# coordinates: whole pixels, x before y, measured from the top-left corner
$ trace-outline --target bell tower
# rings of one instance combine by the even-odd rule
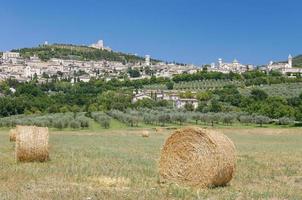
[[[292,63],[293,59],[291,55],[289,55],[288,58],[288,62],[289,68],[292,68]]]

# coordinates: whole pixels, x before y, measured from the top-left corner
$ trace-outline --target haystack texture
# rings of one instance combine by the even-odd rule
[[[198,128],[183,128],[185,129],[176,130],[166,141],[162,150],[159,165],[159,170],[161,182],[170,182],[186,186],[199,187],[225,186],[233,177],[236,163],[236,156],[235,147],[232,141],[227,136],[211,130]]]
[[[15,142],[16,140],[16,136],[17,132],[16,129],[11,129],[9,132],[9,137],[11,142]]]
[[[142,137],[149,137],[149,132],[145,130],[142,132]]]
[[[48,128],[43,127],[27,126],[17,126],[17,133],[15,150],[16,152],[16,160],[21,162],[25,162],[40,161],[40,162],[47,161],[49,158],[48,143],[49,137]]]

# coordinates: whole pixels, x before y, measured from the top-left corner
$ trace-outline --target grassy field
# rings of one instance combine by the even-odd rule
[[[157,165],[161,148],[170,131],[166,131],[160,134],[150,129],[151,135],[148,139],[140,137],[141,129],[129,129],[116,125],[112,130],[102,130],[97,127],[93,128],[97,131],[52,131],[50,137],[50,143],[51,161],[44,163],[16,163],[14,159],[14,144],[9,142],[7,130],[0,130],[0,199],[92,199],[152,199],[156,200],[177,199],[282,199],[302,199],[302,128],[217,128],[232,139],[237,147],[238,157],[236,174],[229,186],[210,189],[203,189],[199,190],[173,185],[159,185],[158,180]]]

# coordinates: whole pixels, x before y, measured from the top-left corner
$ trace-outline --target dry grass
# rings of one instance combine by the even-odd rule
[[[113,188],[117,188],[121,190],[125,190],[130,188],[127,186],[129,186],[131,182],[129,178],[121,177],[114,177],[103,176],[99,177],[88,177],[88,182],[89,182],[103,188],[111,189]]]
[[[166,182],[173,182],[189,186],[200,188],[204,187],[223,186],[227,184],[233,177],[236,163],[236,158],[235,147],[232,141],[223,134],[217,132],[217,131],[189,127],[177,130],[167,139],[163,147],[159,164],[159,172],[161,176],[161,181]]]
[[[165,130],[165,128],[160,127],[156,127],[155,129],[156,133],[160,134],[164,132]]]
[[[159,179],[157,165],[161,147],[168,136],[166,132],[160,136],[150,131],[151,137],[147,139],[139,137],[141,132],[129,130],[94,132],[61,132],[51,133],[50,142],[52,149],[52,160],[44,163],[16,163],[14,157],[14,144],[7,141],[8,131],[0,131],[0,199],[16,200],[21,199],[53,200],[70,199],[80,200],[87,199],[96,200],[103,199],[124,200],[141,199],[156,200],[161,199],[168,200],[183,199],[187,200],[200,199],[302,199],[302,167],[302,147],[302,129],[266,129],[265,135],[261,134],[264,129],[220,129],[234,142],[238,153],[236,173],[229,186],[210,189],[194,190],[190,188],[173,185],[159,185]],[[280,134],[274,135],[277,130]]]

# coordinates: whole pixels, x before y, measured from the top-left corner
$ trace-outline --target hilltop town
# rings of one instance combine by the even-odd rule
[[[87,82],[92,78],[103,78],[107,80],[114,78],[122,80],[128,78],[131,80],[149,78],[153,76],[159,77],[170,78],[178,74],[192,74],[206,67],[208,71],[226,73],[234,72],[239,74],[259,68],[251,64],[242,64],[236,59],[232,62],[225,62],[221,59],[218,59],[218,62],[210,65],[199,66],[183,64],[171,63],[151,59],[149,55],[142,57],[130,54],[125,54],[113,52],[111,48],[105,46],[103,40],[99,40],[97,43],[85,46],[63,45],[55,44],[51,45],[46,42],[42,45],[36,48],[27,48],[16,50],[9,52],[3,52],[0,61],[0,80],[14,79],[20,82],[26,82],[34,78],[41,82],[51,79],[65,79],[71,82],[78,82],[80,81]],[[302,72],[300,68],[293,68],[293,57],[290,55],[287,62],[275,62],[271,61],[268,65],[260,68],[262,71],[267,71],[275,70],[279,71],[283,74],[292,75]],[[45,56],[45,48],[48,52]],[[80,58],[79,54],[84,56]]]
[[[37,54],[35,54],[29,49],[14,50],[11,52],[4,52],[0,61],[0,80],[11,79],[16,79],[17,81],[24,82],[31,80],[35,78],[42,82],[49,78],[54,79],[69,79],[71,82],[78,81],[88,82],[92,78],[104,78],[107,80],[114,78],[120,79],[129,78],[130,80],[148,78],[152,76],[161,77],[166,77],[170,78],[174,75],[178,74],[187,73],[191,74],[197,72],[198,68],[193,65],[187,65],[163,62],[152,60],[150,56],[146,54],[145,58],[129,54],[127,55],[114,52],[109,47],[105,47],[103,41],[101,39],[95,44],[88,46],[62,45],[50,45],[46,42],[42,45],[35,49]],[[70,54],[63,58],[61,54],[59,57],[51,56],[46,59],[41,55],[39,55],[41,49],[45,49],[46,48],[55,51],[65,50]],[[86,57],[82,59],[72,54],[76,53],[95,54],[100,55],[99,57],[90,59]],[[127,59],[128,56],[132,59]]]

